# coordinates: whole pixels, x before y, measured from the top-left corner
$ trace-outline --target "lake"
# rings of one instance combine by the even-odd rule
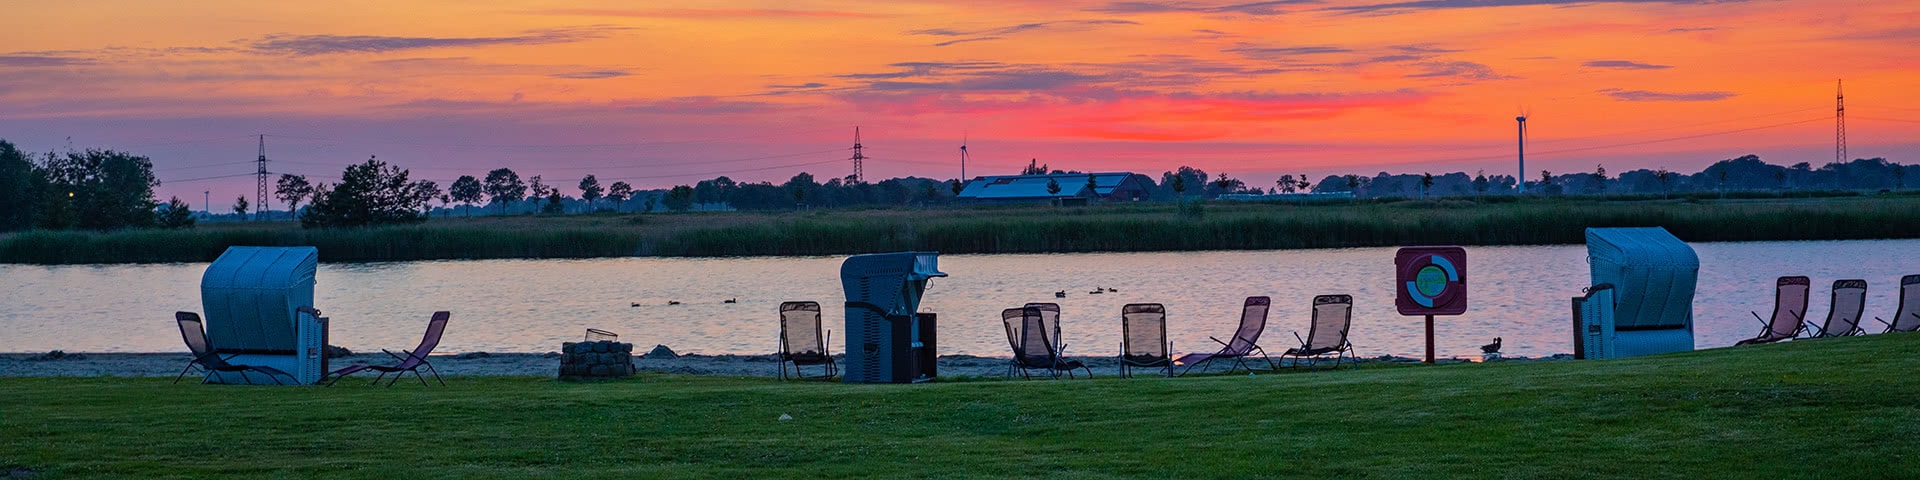
[[[842,257],[759,257],[755,258],[627,258],[572,260],[504,260],[323,264],[318,272],[317,305],[332,319],[332,343],[360,351],[412,348],[434,310],[451,310],[453,317],[439,352],[546,352],[579,338],[587,327],[609,330],[643,348],[662,343],[682,353],[769,353],[777,349],[777,304],[790,300],[815,300],[826,306],[824,325],[833,332],[836,354],[843,350],[841,292],[837,274]],[[1419,356],[1423,350],[1421,319],[1394,313],[1393,248],[1315,250],[941,256],[941,268],[952,276],[932,280],[922,310],[939,314],[940,354],[1009,356],[999,311],[1028,302],[1058,302],[1069,356],[1115,355],[1120,345],[1119,309],[1128,302],[1165,303],[1175,351],[1212,351],[1210,336],[1231,336],[1244,296],[1267,295],[1275,302],[1261,343],[1275,353],[1297,344],[1291,331],[1306,335],[1313,295],[1347,293],[1356,298],[1352,339],[1360,355]],[[198,283],[206,264],[56,266],[0,265],[0,352],[184,352],[172,312],[199,311]],[[1695,243],[1702,265],[1695,305],[1697,349],[1727,346],[1761,330],[1748,311],[1770,312],[1774,277],[1807,274],[1816,285],[1808,318],[1825,318],[1833,279],[1865,278],[1871,285],[1864,327],[1880,330],[1873,317],[1892,317],[1900,275],[1920,273],[1920,240]],[[1440,356],[1478,356],[1480,345],[1503,336],[1507,355],[1538,356],[1571,352],[1569,300],[1589,284],[1584,245],[1468,247],[1470,310],[1463,316],[1438,318],[1436,339]],[[1091,295],[1096,287],[1118,291]]]

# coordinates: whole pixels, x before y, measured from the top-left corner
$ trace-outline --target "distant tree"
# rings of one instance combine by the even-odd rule
[[[1046,188],[1047,192],[1051,195],[1060,193],[1061,188],[1055,179],[1049,178]]]
[[[1663,167],[1656,169],[1654,174],[1655,178],[1661,185],[1663,196],[1664,199],[1670,191],[1670,182],[1674,175],[1674,174]]]
[[[313,187],[304,176],[292,174],[281,174],[276,183],[275,197],[287,205],[290,218],[297,213],[299,203],[313,195],[314,191]]]
[[[1030,164],[1022,170],[1021,175],[1040,175],[1047,174],[1048,172],[1047,166],[1043,164],[1037,164],[1037,158],[1030,160]]]
[[[1089,198],[1097,198],[1097,184],[1095,175],[1088,173],[1086,185],[1087,194]]]
[[[1361,183],[1358,175],[1349,174],[1344,177],[1346,187],[1351,191],[1357,191]]]
[[[546,198],[547,201],[541,212],[548,214],[557,214],[564,213],[564,198],[558,190],[554,188]]]
[[[1186,184],[1185,177],[1181,176],[1175,176],[1170,183],[1170,187],[1175,194],[1176,197],[1183,197],[1187,187]]]
[[[437,198],[442,204],[443,209],[448,209],[449,212],[442,216],[451,216],[450,207],[452,202],[451,195],[446,193],[441,193]]]
[[[1297,187],[1293,176],[1289,174],[1285,175],[1282,175],[1276,182],[1278,192],[1283,193],[1293,193]]]
[[[535,175],[529,178],[529,190],[530,194],[527,200],[530,202],[538,202],[544,200],[554,192],[554,188],[543,183],[541,175]]]
[[[479,180],[469,175],[461,175],[449,186],[448,193],[453,201],[463,203],[467,216],[471,216],[471,206],[483,200],[486,191]]]
[[[238,197],[232,208],[235,213],[239,215],[242,220],[246,220],[249,209],[250,208],[249,203],[244,195]]]
[[[1553,176],[1550,171],[1542,170],[1541,172],[1540,191],[1544,194],[1548,192],[1548,188],[1553,184]]]
[[[501,213],[505,215],[508,204],[522,200],[527,195],[527,187],[513,170],[506,168],[491,170],[486,177],[484,190],[490,199],[501,206]]]
[[[957,178],[951,181],[950,189],[956,197],[964,190],[964,186],[960,180]]]
[[[47,186],[41,189],[47,210],[44,215],[50,224],[97,230],[151,226],[156,219],[155,210],[158,205],[153,196],[153,188],[160,184],[153,174],[152,162],[149,158],[118,151],[89,149],[58,154],[48,153],[42,167],[45,171]]]
[[[604,189],[600,185],[597,179],[594,175],[589,174],[583,177],[580,181],[578,187],[582,191],[581,198],[587,205],[587,210],[591,213],[597,199],[603,196]]]
[[[683,212],[687,210],[691,207],[693,196],[693,190],[691,186],[683,185],[678,185],[669,190],[664,201],[666,207],[670,210],[677,212]]]
[[[420,205],[424,213],[430,214],[430,202],[439,197],[443,194],[437,183],[430,180],[423,180],[412,182],[409,189],[418,205]]]
[[[1429,193],[1434,183],[1434,176],[1430,173],[1423,173],[1420,179],[1421,193],[1422,198],[1425,198]]]
[[[157,217],[156,222],[160,227],[168,229],[190,228],[195,224],[190,205],[176,197],[172,197],[169,202],[160,206],[156,213]]]
[[[1312,183],[1305,174],[1300,174],[1297,178],[1296,190],[1300,192],[1309,192],[1312,186]]]
[[[423,204],[432,197],[420,194],[423,185],[409,180],[409,172],[371,157],[364,163],[347,166],[341,177],[341,181],[330,189],[324,186],[316,187],[317,192],[314,200],[300,218],[302,225],[309,228],[322,227],[350,227],[402,223],[417,223],[425,219],[421,213]]]
[[[1597,164],[1594,174],[1594,190],[1598,192],[1606,192],[1606,184],[1609,179],[1608,174],[1603,164]]]
[[[43,202],[41,198],[47,182],[44,170],[37,168],[24,152],[20,151],[10,142],[0,140],[0,232],[20,230],[31,228]]]
[[[620,211],[625,201],[631,197],[633,193],[632,187],[624,181],[615,181],[608,189],[607,197],[616,202],[615,212]]]
[[[650,213],[655,210],[655,208],[659,201],[659,196],[652,194],[646,194],[645,197],[643,213]]]
[[[1897,165],[1893,166],[1893,175],[1896,181],[1896,190],[1904,190],[1904,178],[1906,175],[1906,167]]]
[[[1774,173],[1776,188],[1784,189],[1786,180],[1788,176],[1787,169],[1781,169]],[[1899,173],[1896,169],[1896,176]]]
[[[1478,193],[1483,195],[1490,189],[1490,183],[1488,179],[1484,174],[1484,170],[1476,171],[1476,175],[1472,182],[1474,190]]]

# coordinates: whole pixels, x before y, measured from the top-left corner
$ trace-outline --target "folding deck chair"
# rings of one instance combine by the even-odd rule
[[[778,363],[780,371],[779,378],[783,380],[789,378],[787,367],[790,363],[793,368],[792,378],[803,378],[830,379],[838,374],[837,366],[828,348],[830,340],[830,331],[823,332],[821,321],[821,307],[817,302],[802,301],[798,302],[783,302],[779,307],[780,327]],[[801,369],[802,365],[823,367],[822,375],[806,376]]]
[[[1893,332],[1912,332],[1920,329],[1920,275],[1908,275],[1901,278],[1900,301],[1895,314],[1895,319],[1891,322],[1875,317],[1882,323],[1888,325],[1884,333]]]
[[[1131,378],[1133,370],[1139,368],[1163,368],[1166,376],[1173,377],[1173,362],[1170,355],[1171,343],[1167,340],[1165,307],[1161,304],[1153,303],[1123,305],[1121,317],[1123,333],[1119,366],[1122,378]]]
[[[445,387],[445,383],[427,358],[440,341],[447,323],[450,318],[450,311],[440,311],[433,314],[420,344],[406,356],[402,357],[385,349],[380,350],[401,363],[391,366],[365,365],[353,365],[331,373],[334,378],[326,384],[329,386],[352,374],[366,370],[377,371],[381,373],[370,385],[376,385],[388,374],[395,374],[394,378],[387,385],[392,386],[410,371],[425,386],[430,386],[418,372],[418,368],[424,366],[435,376],[437,382]]]
[[[1751,312],[1756,319],[1762,321],[1763,331],[1756,337],[1739,341],[1735,345],[1747,345],[1771,343],[1796,337],[1805,330],[1804,317],[1807,307],[1810,288],[1810,278],[1803,276],[1785,276],[1778,279],[1776,283],[1776,294],[1775,309],[1770,320],[1760,318],[1756,312]]]
[[[1208,337],[1223,346],[1219,351],[1209,354],[1195,353],[1184,355],[1174,361],[1178,364],[1184,364],[1188,366],[1181,374],[1190,373],[1193,368],[1202,365],[1210,365],[1215,359],[1230,359],[1234,361],[1228,372],[1244,367],[1251,371],[1252,367],[1246,365],[1246,359],[1256,353],[1268,362],[1270,369],[1274,368],[1272,361],[1256,342],[1263,331],[1270,304],[1269,296],[1253,296],[1245,299],[1239,326],[1230,341],[1222,341],[1214,337]],[[1207,370],[1202,368],[1203,373]]]
[[[1006,376],[1010,379],[1016,370],[1023,378],[1032,379],[1031,370],[1042,370],[1051,378],[1057,379],[1061,371],[1074,378],[1073,369],[1085,370],[1091,379],[1093,373],[1082,362],[1069,360],[1058,354],[1060,350],[1048,336],[1041,309],[1033,306],[1003,310],[1003,321],[1014,356],[1010,362]]]
[[[1063,338],[1060,324],[1061,308],[1057,303],[1043,303],[1034,302],[1025,304],[1024,307],[1032,307],[1040,309],[1041,315],[1041,327],[1048,333],[1047,337],[1056,349],[1055,353],[1059,354],[1064,351],[1067,346]]]
[[[1810,325],[1814,333],[1811,338],[1825,338],[1858,335],[1865,333],[1858,325],[1863,314],[1868,285],[1866,280],[1854,280],[1836,280],[1832,286],[1830,310],[1825,322],[1820,325]]]
[[[269,366],[232,364],[227,361],[231,356],[223,357],[217,353],[206,336],[202,320],[197,313],[176,311],[176,322],[186,344],[194,357],[173,382],[177,384],[188,372],[197,367],[204,371],[202,383],[207,383],[207,379],[215,372],[228,372],[237,373],[246,378],[249,372],[257,372],[268,375],[277,385],[285,385],[281,378],[292,380],[296,384],[300,383],[296,377],[284,371]]]
[[[1335,357],[1333,368],[1337,368],[1344,357],[1357,366],[1357,358],[1354,358],[1352,345],[1348,340],[1348,333],[1351,325],[1352,297],[1348,295],[1320,295],[1313,298],[1313,312],[1309,334],[1303,340],[1296,331],[1294,335],[1301,345],[1288,350],[1281,355],[1283,364],[1289,356],[1294,358],[1290,366],[1299,366],[1301,360],[1308,360],[1308,366],[1314,366],[1329,353]]]

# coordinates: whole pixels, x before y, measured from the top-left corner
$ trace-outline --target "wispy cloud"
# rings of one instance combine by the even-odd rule
[[[97,62],[90,58],[56,55],[28,54],[9,54],[0,56],[0,67],[53,67],[89,65]]]
[[[963,43],[983,41],[987,41],[1004,39],[1006,37],[996,36],[987,36],[983,37],[977,37],[957,39],[935,43],[933,46],[942,47]]]
[[[810,82],[802,84],[777,84],[767,85],[767,88],[788,90],[807,89],[812,89],[826,87],[828,84],[817,82]]]
[[[1524,6],[1576,6],[1606,3],[1694,4],[1738,3],[1745,0],[1417,0],[1411,1],[1362,5],[1332,6],[1323,9],[1329,11],[1364,14],[1398,14],[1429,10]]]
[[[1112,2],[1102,6],[1088,9],[1088,11],[1117,14],[1138,14],[1188,12],[1209,13],[1233,13],[1249,15],[1275,15],[1287,13],[1289,9],[1283,7],[1306,4],[1317,4],[1322,2],[1315,0],[1279,0],[1274,1],[1228,4],[1219,5],[1180,1],[1134,1]]]
[[[1669,65],[1651,64],[1624,60],[1595,60],[1585,62],[1581,65],[1591,68],[1601,68],[1631,70],[1656,70],[1673,68]]]
[[[596,9],[575,8],[539,10],[530,13],[550,15],[609,17],[713,19],[763,18],[786,18],[809,19],[832,18],[884,18],[892,16],[885,14],[839,11],[775,9],[702,9],[680,8],[654,9]]]
[[[245,43],[254,50],[263,53],[304,56],[346,53],[376,53],[419,49],[508,45],[534,45],[572,43],[602,38],[626,27],[604,26],[590,26],[526,31],[519,35],[491,37],[418,37],[320,34],[314,35],[273,34]]]
[[[567,79],[599,79],[629,76],[632,73],[622,70],[596,70],[594,71],[568,72],[549,74],[548,77]]]
[[[1092,19],[1088,20],[1065,20],[1029,23],[982,29],[966,29],[938,28],[911,30],[904,32],[910,35],[921,35],[951,37],[969,37],[935,43],[934,46],[947,46],[960,43],[995,40],[999,40],[1013,35],[1043,30],[1059,30],[1068,31],[1083,30],[1100,26],[1117,25],[1140,25],[1136,21],[1115,19]]]
[[[1489,66],[1475,62],[1463,61],[1436,61],[1432,62],[1423,62],[1416,65],[1422,69],[1422,72],[1404,75],[1408,78],[1455,78],[1478,81],[1499,80],[1513,79],[1518,77],[1498,74]]]
[[[1677,28],[1671,28],[1667,30],[1667,33],[1684,33],[1708,31],[1713,31],[1718,29],[1714,27],[1679,27]]]
[[[1241,43],[1234,47],[1223,49],[1222,52],[1237,54],[1247,58],[1272,61],[1288,60],[1294,57],[1333,54],[1348,53],[1354,51],[1349,48],[1329,45],[1271,47],[1245,43]]]
[[[1647,102],[1701,102],[1722,100],[1738,96],[1733,92],[1718,91],[1696,92],[1657,92],[1642,90],[1626,90],[1614,88],[1597,91],[1620,101]]]

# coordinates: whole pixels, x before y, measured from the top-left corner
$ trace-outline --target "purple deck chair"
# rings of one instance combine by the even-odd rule
[[[780,303],[779,310],[781,325],[778,356],[779,378],[783,380],[790,378],[786,367],[791,363],[793,370],[792,378],[830,379],[837,375],[837,366],[828,348],[831,331],[823,331],[821,321],[821,306],[815,301],[794,301]],[[802,373],[801,366],[819,366],[823,368],[821,375],[809,376]]]
[[[257,372],[268,375],[276,384],[285,385],[281,380],[282,376],[299,384],[297,378],[286,372],[272,367],[264,366],[232,364],[226,361],[233,356],[221,357],[211,345],[205,333],[203,323],[199,315],[191,312],[176,312],[176,322],[188,347],[194,358],[175,379],[175,385],[190,371],[197,367],[204,371],[202,384],[215,372],[226,372],[239,373],[243,378],[247,378],[249,372]]]
[[[1810,293],[1810,278],[1803,276],[1787,276],[1778,278],[1776,285],[1776,306],[1771,321],[1760,319],[1756,312],[1749,312],[1763,324],[1763,332],[1756,337],[1739,341],[1735,345],[1747,345],[1771,343],[1796,337],[1805,330],[1804,319]]]
[[[1239,326],[1230,341],[1222,341],[1214,337],[1208,337],[1223,346],[1219,351],[1209,354],[1194,353],[1185,355],[1174,361],[1178,364],[1184,364],[1188,366],[1181,374],[1190,373],[1193,368],[1203,365],[1210,365],[1215,359],[1232,359],[1234,363],[1227,372],[1231,373],[1239,368],[1246,368],[1251,372],[1253,367],[1246,365],[1246,359],[1256,353],[1268,363],[1270,369],[1274,368],[1273,362],[1256,342],[1264,329],[1270,304],[1269,296],[1252,296],[1245,300]],[[1206,367],[1202,367],[1202,372],[1206,372]]]
[[[1053,342],[1045,326],[1044,315],[1039,307],[1026,306],[1019,308],[1012,308],[1002,311],[1003,321],[1014,356],[1010,362],[1006,376],[1010,379],[1017,370],[1023,378],[1032,379],[1031,370],[1041,370],[1050,378],[1057,379],[1061,372],[1066,372],[1071,379],[1075,377],[1073,369],[1085,370],[1091,379],[1093,373],[1082,362],[1066,359],[1057,353],[1059,349]]]
[[[1313,312],[1308,335],[1302,339],[1297,332],[1293,332],[1301,346],[1289,349],[1281,355],[1283,363],[1287,357],[1295,357],[1290,366],[1299,366],[1302,360],[1306,360],[1309,367],[1317,365],[1320,360],[1329,355],[1334,356],[1333,368],[1338,368],[1342,358],[1350,360],[1357,366],[1357,358],[1353,358],[1353,347],[1348,338],[1351,322],[1353,301],[1351,295],[1320,295],[1313,298]]]
[[[1858,326],[1863,314],[1868,285],[1865,280],[1838,280],[1833,283],[1831,294],[1830,310],[1825,322],[1820,325],[1810,325],[1813,332],[1812,338],[1824,338],[1859,335],[1865,332]]]
[[[1901,279],[1900,296],[1900,302],[1897,308],[1894,321],[1890,322],[1876,317],[1881,323],[1888,325],[1884,333],[1895,332],[1912,332],[1920,329],[1920,275],[1907,275]]]
[[[1157,303],[1136,303],[1123,306],[1122,315],[1122,341],[1119,367],[1122,378],[1131,378],[1133,370],[1144,368],[1163,369],[1166,376],[1173,377],[1173,362],[1170,353],[1172,344],[1167,339],[1165,306]]]
[[[1032,307],[1040,309],[1041,315],[1041,327],[1048,332],[1047,337],[1056,349],[1055,354],[1063,353],[1067,346],[1063,338],[1060,324],[1061,308],[1057,303],[1027,303],[1023,307]]]
[[[382,352],[401,362],[392,366],[364,365],[353,365],[331,373],[334,378],[326,384],[330,386],[349,375],[366,370],[373,370],[381,373],[371,384],[376,385],[388,374],[396,374],[387,386],[392,386],[408,372],[412,372],[424,386],[430,386],[418,372],[418,367],[426,366],[442,386],[447,385],[427,359],[429,354],[437,347],[450,316],[449,311],[440,311],[433,314],[420,344],[404,357],[382,348]]]

